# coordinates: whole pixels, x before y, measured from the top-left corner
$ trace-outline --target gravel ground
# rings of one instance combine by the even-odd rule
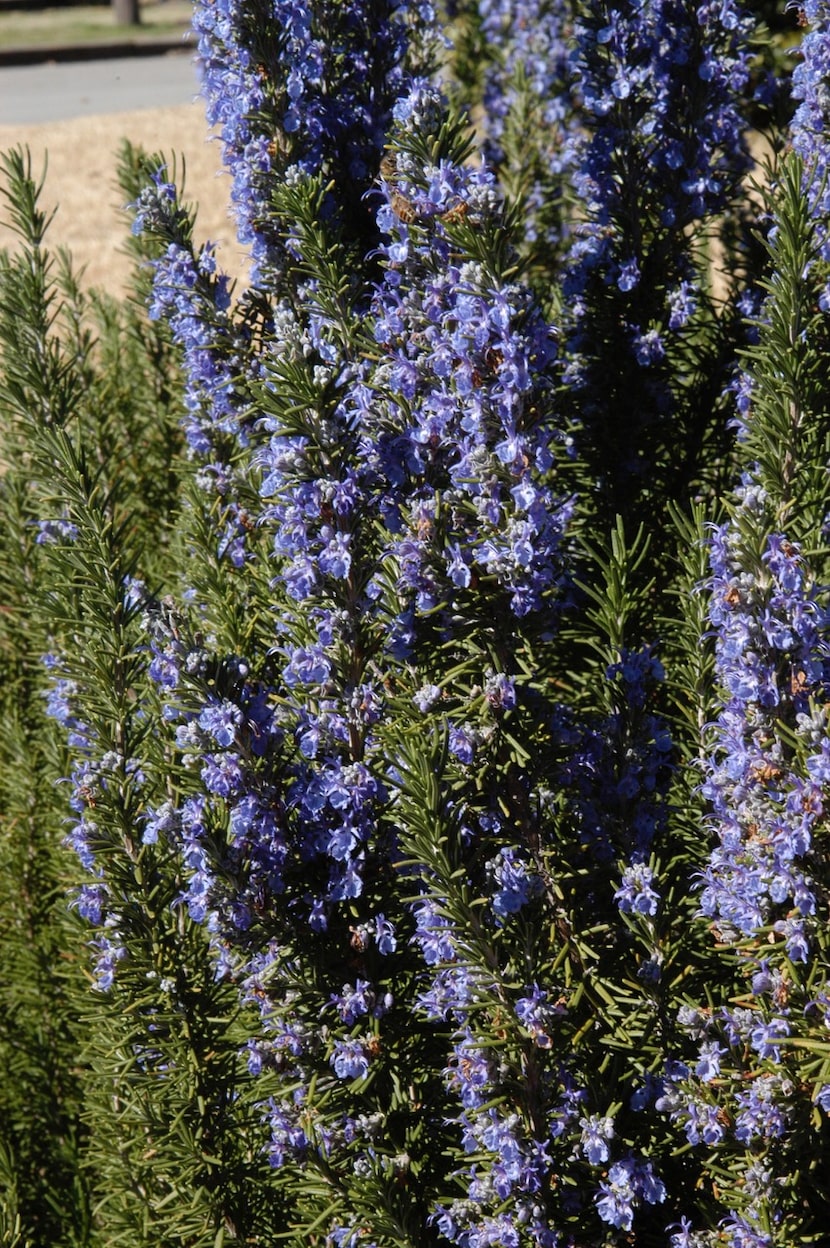
[[[31,151],[34,170],[40,171],[49,155],[42,205],[58,209],[49,235],[53,249],[60,245],[69,248],[77,267],[85,269],[85,284],[106,287],[115,292],[123,289],[129,267],[121,251],[126,231],[115,175],[117,147],[124,136],[151,152],[160,151],[185,163],[187,201],[198,203],[197,238],[216,241],[220,266],[236,277],[245,271],[244,254],[236,243],[234,228],[227,209],[229,180],[222,172],[219,144],[209,140],[201,102],[188,105],[103,116],[91,116],[41,125],[0,126],[0,151],[23,144]],[[7,213],[4,204],[0,205],[0,247],[14,247],[15,239],[5,224]]]

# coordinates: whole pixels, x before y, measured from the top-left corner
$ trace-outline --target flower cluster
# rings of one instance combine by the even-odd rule
[[[187,384],[185,402],[188,413],[186,436],[191,449],[200,456],[208,456],[212,448],[211,433],[228,435],[235,440],[241,435],[240,401],[235,382],[241,363],[239,345],[235,343],[228,315],[230,300],[227,277],[217,276],[213,249],[205,246],[197,257],[189,249],[171,242],[164,256],[156,265],[149,313],[152,319],[165,320],[170,326],[175,341],[182,347]]]
[[[619,648],[603,676],[605,714],[535,708],[491,617],[502,614],[515,632],[555,629],[574,501],[559,483],[572,449],[556,408],[556,380],[563,377],[585,400],[596,300],[619,307],[630,373],[658,373],[645,422],[671,410],[667,338],[688,338],[701,301],[688,230],[724,209],[747,161],[739,136],[748,29],[729,4],[592,10],[578,29],[573,69],[589,126],[560,147],[574,109],[565,97],[562,28],[526,23],[484,89],[497,142],[517,101],[503,85],[523,79],[555,131],[548,174],[570,161],[587,218],[572,249],[567,283],[574,328],[565,356],[503,242],[505,212],[492,170],[469,159],[469,144],[432,80],[411,75],[406,30],[434,20],[428,7],[371,10],[377,37],[368,53],[361,5],[315,9],[204,6],[197,20],[211,120],[221,124],[235,203],[267,310],[238,316],[209,250],[171,242],[157,269],[151,314],[166,318],[185,355],[190,448],[234,514],[234,456],[248,456],[261,479],[256,526],[270,538],[275,612],[263,658],[213,655],[161,610],[147,618],[152,664],[185,773],[180,800],[151,808],[143,826],[145,845],[167,837],[183,857],[187,909],[211,933],[218,969],[260,1013],[248,1050],[249,1071],[276,1087],[265,1108],[275,1170],[300,1166],[395,1185],[410,1166],[388,1130],[390,1071],[427,1038],[445,1065],[420,1078],[443,1086],[442,1127],[455,1130],[462,1198],[433,1197],[432,1218],[441,1235],[463,1248],[520,1243],[556,1248],[566,1219],[627,1233],[667,1196],[653,1161],[639,1153],[585,1059],[565,1052],[583,1024],[546,954],[514,957],[518,941],[533,950],[552,923],[573,973],[587,968],[563,908],[561,870],[574,896],[610,911],[601,970],[630,961],[632,931],[648,945],[636,968],[644,996],[660,996],[660,840],[668,825],[672,743],[654,704],[664,673],[651,648]],[[764,602],[730,564],[720,617],[719,680],[754,715],[743,735],[742,773],[720,756],[735,736],[735,704],[719,720],[718,762],[704,789],[726,833],[708,870],[702,905],[724,935],[773,930],[790,960],[805,960],[815,896],[797,861],[809,853],[811,823],[821,814],[822,746],[808,755],[805,780],[783,784],[789,761],[772,728],[784,713],[798,732],[823,682],[817,608],[796,550],[773,538],[761,557]],[[710,1090],[743,1045],[765,1066],[751,1087],[736,1092],[731,1137],[738,1146],[782,1138],[792,1084],[776,1068],[792,1028],[780,966],[772,957],[755,966],[758,1009],[752,1025],[734,1008],[700,1022],[695,1060],[666,1070],[662,1106],[690,1143],[721,1144],[726,1129]],[[403,694],[409,722],[446,741],[441,773],[450,832],[419,859],[393,720]],[[542,752],[525,755],[539,772],[555,756],[556,795],[523,778],[499,791],[515,723],[544,723]],[[773,808],[781,838],[764,838],[746,888],[751,821],[769,823]],[[161,180],[138,207],[150,224],[176,211]],[[436,652],[461,657],[469,640],[487,637],[488,659],[460,657],[456,673],[443,673]],[[328,1230],[334,1244],[364,1237],[360,1224],[338,1214]],[[548,837],[566,827],[575,862],[559,868]],[[401,1004],[396,977],[416,954],[417,992]],[[113,934],[99,940],[102,979],[119,957]],[[483,11],[485,35],[505,24],[504,6]],[[359,255],[365,266],[355,280],[334,271]],[[801,841],[785,846],[786,815],[799,822]],[[261,33],[274,34],[278,65],[269,61]],[[101,895],[90,890],[84,906],[103,915]]]
[[[511,1009],[498,970],[481,966],[467,932],[450,920],[437,898],[426,897],[416,904],[417,929],[414,940],[430,973],[428,988],[419,995],[419,1007],[432,1019],[453,1019],[457,1028],[444,1074],[447,1090],[458,1108],[454,1119],[461,1133],[463,1151],[477,1159],[466,1171],[467,1195],[437,1209],[434,1217],[443,1237],[465,1248],[496,1242],[518,1242],[518,1226],[522,1226],[527,1242],[549,1248],[560,1242],[545,1207],[554,1169],[548,1140],[538,1137],[539,1113],[545,1113],[537,1104],[536,1131],[525,1106],[503,1095],[503,1081],[507,1079],[506,1054],[499,1052],[488,1036],[488,1011]],[[538,1064],[532,1054],[546,1051],[552,1044],[550,1032],[564,1007],[554,1005],[538,984],[513,1003],[513,1029],[530,1035],[527,1059],[532,1069]],[[515,856],[504,849],[499,855],[497,871]],[[522,908],[516,893],[514,912]],[[562,1129],[562,1119],[556,1116],[556,1130]],[[492,908],[497,913],[497,893]]]
[[[749,473],[743,478],[732,519],[712,531],[709,616],[714,634],[716,674],[724,698],[715,722],[709,726],[702,796],[706,799],[716,840],[702,874],[701,910],[721,944],[734,947],[745,989],[737,1004],[682,1007],[678,1022],[691,1044],[693,1056],[669,1066],[663,1098],[658,1102],[696,1148],[729,1150],[737,1157],[734,1202],[726,1243],[771,1243],[765,1228],[782,1223],[782,1201],[786,1192],[788,1137],[814,1110],[801,1094],[793,1064],[792,1038],[825,1014],[810,968],[815,959],[821,871],[814,840],[823,823],[830,758],[826,705],[830,686],[826,611],[800,546],[770,529],[773,510],[765,489]],[[759,1154],[768,1164],[765,1181],[758,1181]]]
[[[507,823],[490,810],[476,815],[472,808],[462,815],[455,810],[456,835],[463,847],[466,880],[484,904],[461,916],[457,894],[442,895],[440,879],[423,872],[424,894],[414,905],[416,929],[413,941],[423,959],[425,974],[417,1005],[430,1021],[450,1023],[454,1030],[444,1077],[468,1165],[456,1175],[466,1183],[465,1195],[438,1207],[435,1221],[443,1236],[464,1248],[476,1248],[493,1242],[535,1245],[545,1248],[560,1244],[563,1215],[596,1225],[596,1220],[630,1232],[638,1211],[665,1200],[665,1186],[648,1160],[625,1151],[618,1139],[613,1113],[594,1107],[591,1075],[565,1061],[566,1038],[578,1024],[570,1008],[570,993],[551,980],[549,972],[521,988],[510,982],[517,972],[510,956],[517,936],[551,920],[553,880],[543,862],[526,849],[503,844]],[[484,862],[484,871],[478,876],[475,864]]]
[[[711,806],[719,841],[705,874],[702,910],[716,922],[722,938],[734,941],[760,932],[770,925],[781,935],[789,958],[803,962],[808,954],[807,924],[817,905],[807,862],[813,850],[813,829],[823,812],[822,788],[829,774],[823,712],[815,708],[813,699],[826,700],[830,673],[823,638],[827,625],[801,551],[779,533],[768,536],[759,562],[748,562],[736,526],[718,528],[712,538],[711,622],[716,632],[717,672],[728,697],[714,727],[709,769],[703,791]],[[791,726],[806,757],[795,759],[776,729],[781,721]],[[763,495],[750,481],[744,486],[742,506],[748,512],[763,507]]]
[[[184,644],[178,627],[158,612],[147,618],[152,634],[152,674],[169,696],[168,718],[176,722],[176,745],[201,782],[175,813],[166,806],[148,818],[144,840],[157,840],[160,831],[178,836],[190,878],[185,896],[192,916],[232,940],[252,927],[274,898],[285,894],[288,913],[324,932],[330,906],[360,896],[367,844],[373,840],[377,811],[386,799],[383,785],[362,761],[348,759],[349,725],[333,710],[326,715],[328,728],[340,721],[343,728],[321,745],[319,723],[312,726],[309,714],[298,722],[289,697],[281,710],[275,709],[271,687],[251,675],[246,660],[225,657],[218,667],[200,646]],[[312,668],[306,675],[303,693],[319,674]],[[295,743],[284,758],[283,746],[293,738]]]
[[[479,0],[480,34],[490,60],[485,71],[482,100],[485,156],[502,180],[511,197],[519,203],[526,215],[525,242],[550,247],[560,242],[565,228],[561,185],[573,154],[573,142],[569,141],[577,118],[570,90],[571,70],[572,7],[561,0]],[[530,131],[539,134],[539,142],[529,162],[526,136]]]
[[[380,161],[392,103],[403,88],[407,74],[429,60],[434,13],[428,1],[393,0],[381,5],[364,0],[310,7],[291,0],[224,0],[196,5],[194,20],[209,124],[219,127],[226,165],[232,177],[231,199],[236,211],[240,241],[251,248],[254,281],[264,282],[285,269],[281,224],[269,210],[273,189],[293,168],[305,175],[321,173],[337,182],[336,206],[359,220],[359,232],[367,233],[368,219],[360,204]]]
[[[445,105],[433,87],[418,85],[396,105],[395,154],[385,173],[379,223],[390,239],[383,248],[387,267],[373,307],[374,340],[382,355],[354,413],[374,435],[370,453],[384,488],[383,519],[390,535],[389,553],[399,566],[401,581],[418,611],[428,612],[484,581],[507,589],[516,616],[538,610],[561,580],[561,548],[572,510],[571,500],[557,496],[550,483],[557,443],[563,441],[551,405],[551,367],[555,348],[549,329],[525,290],[473,258],[472,234],[490,232],[499,222],[500,201],[490,171],[443,159],[427,164],[415,154],[426,124],[440,125]]]
[[[626,257],[615,253],[616,240],[606,227],[619,227],[626,219],[624,205],[629,189],[659,204],[659,224],[674,231],[724,208],[736,181],[748,166],[743,136],[742,100],[749,81],[749,21],[733,3],[692,5],[669,0],[652,5],[594,6],[587,17],[578,23],[574,69],[585,112],[593,124],[588,139],[574,136],[581,159],[575,183],[594,217],[582,264],[603,265],[621,289],[634,289],[648,255],[634,251]]]
[[[573,69],[586,125],[573,135],[573,184],[587,218],[575,228],[563,285],[571,320],[563,370],[585,430],[583,442],[604,497],[610,522],[616,513],[639,524],[640,502],[656,481],[679,482],[695,473],[712,415],[712,397],[728,384],[730,363],[699,410],[695,397],[700,333],[711,334],[713,359],[726,321],[717,320],[696,242],[699,230],[719,214],[736,217],[748,211],[740,185],[749,165],[744,139],[751,55],[751,24],[732,3],[694,4],[670,0],[656,4],[592,5],[578,24]]]
[[[830,213],[830,192],[827,187],[828,157],[824,137],[830,115],[830,102],[827,91],[827,81],[830,70],[830,10],[824,0],[809,0],[799,7],[804,23],[810,26],[800,45],[800,59],[792,78],[792,95],[799,103],[792,125],[792,146],[804,161],[812,210],[817,219],[826,219]],[[830,260],[830,240],[825,229],[821,241],[821,253],[824,260]]]
[[[672,741],[665,721],[650,705],[665,676],[662,664],[649,649],[623,652],[618,662],[609,666],[605,675],[612,693],[614,710],[597,723],[578,725],[567,716],[559,731],[570,744],[558,780],[570,793],[570,813],[576,837],[600,863],[621,859],[626,863],[622,886],[616,897],[621,909],[653,914],[657,904],[647,860],[651,848],[665,826],[667,815],[665,799],[671,772]]]
[[[245,296],[233,307],[230,280],[217,269],[214,246],[205,243],[196,254],[191,241],[191,224],[173,185],[163,179],[164,170],[156,170],[134,204],[134,233],[148,232],[163,244],[164,251],[153,263],[153,283],[148,315],[169,325],[173,340],[182,352],[185,416],[183,427],[190,455],[200,466],[195,480],[211,506],[217,504],[222,514],[216,552],[239,567],[245,561],[252,522],[241,499],[244,492],[238,462],[240,450],[248,446],[251,428],[249,383],[262,372],[255,350],[260,336],[270,326],[270,314]]]
[[[81,692],[77,681],[67,678],[65,660],[53,653],[42,658],[52,680],[46,698],[47,712],[63,729],[74,759],[67,780],[71,790],[67,805],[72,813],[65,843],[75,854],[83,870],[92,879],[76,888],[72,903],[82,918],[97,930],[87,943],[94,952],[93,977],[96,988],[103,992],[112,988],[118,964],[129,957],[121,920],[124,901],[112,887],[104,866],[107,854],[113,847],[113,812],[135,800],[145,786],[145,775],[139,759],[102,746],[97,733],[81,719],[78,707]]]
[[[277,1219],[201,1221],[205,1234],[266,1241],[275,1224],[334,1248],[445,1241],[459,1248],[571,1248],[576,1244],[668,1243],[673,1248],[778,1248],[822,1225],[827,1199],[799,1169],[816,1133],[830,1139],[825,830],[830,773],[830,623],[826,603],[826,372],[815,241],[822,243],[827,8],[809,0],[793,142],[813,174],[808,206],[767,237],[767,279],[747,227],[758,208],[743,188],[755,25],[728,0],[569,4],[569,0],[481,0],[442,11],[460,46],[442,61],[460,82],[441,85],[432,39],[439,19],[429,0],[198,0],[196,22],[209,122],[219,127],[241,238],[253,255],[252,287],[237,298],[161,168],[136,198],[136,228],[154,236],[151,317],[166,324],[183,363],[186,460],[163,469],[183,482],[179,540],[148,553],[144,527],[133,541],[127,496],[90,478],[87,513],[49,493],[50,518],[24,528],[32,552],[64,569],[67,608],[56,624],[66,648],[91,638],[90,654],[55,670],[48,703],[69,744],[70,841],[88,877],[74,904],[91,926],[95,981],[149,1021],[135,1067],[183,1084],[192,1066],[174,1045],[204,1046],[191,1134],[215,1190],[242,1190],[203,1108],[255,1107],[237,1143]],[[38,472],[65,454],[70,497],[91,412],[65,440],[43,431]],[[752,286],[768,293],[744,376],[735,367]],[[757,461],[724,514],[737,425],[737,452]],[[121,565],[152,576],[158,600],[122,576]],[[727,514],[709,533],[710,576],[693,535]],[[466,119],[457,107],[479,84],[481,109]],[[462,62],[468,45],[483,49],[476,75]],[[725,419],[733,376],[741,421]]]

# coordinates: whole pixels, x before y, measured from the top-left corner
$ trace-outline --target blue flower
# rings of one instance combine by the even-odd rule
[[[496,888],[491,901],[494,912],[501,918],[518,913],[540,890],[541,884],[537,876],[529,872],[526,864],[515,849],[504,848],[500,850],[498,856],[486,865]]]
[[[630,1156],[611,1165],[606,1179],[600,1182],[596,1203],[599,1214],[603,1221],[623,1230],[631,1230],[636,1208],[642,1204],[653,1204],[662,1202],[666,1195],[665,1185],[654,1173],[651,1162],[642,1162]]]
[[[335,1040],[334,1048],[330,1061],[337,1076],[342,1079],[353,1079],[364,1078],[368,1072],[369,1062],[365,1045],[363,1041],[356,1039]]]
[[[653,873],[650,868],[641,863],[635,863],[624,869],[621,886],[613,895],[623,913],[634,913],[651,916],[656,915],[661,897],[652,887]]]
[[[585,1157],[591,1164],[596,1165],[606,1162],[610,1157],[609,1141],[613,1139],[615,1134],[613,1120],[609,1117],[604,1117],[595,1114],[579,1120],[581,1131],[580,1146]]]

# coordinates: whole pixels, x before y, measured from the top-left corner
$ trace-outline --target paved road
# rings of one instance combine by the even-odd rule
[[[174,106],[191,102],[198,91],[198,81],[192,52],[187,51],[161,56],[137,56],[125,58],[4,67],[0,69],[0,124],[11,125],[37,124],[83,116],[133,111],[138,109]]]

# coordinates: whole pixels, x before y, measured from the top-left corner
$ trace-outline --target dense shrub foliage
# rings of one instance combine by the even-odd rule
[[[36,176],[24,151],[5,155],[6,203],[21,245],[0,261],[2,793],[0,797],[0,1242],[7,1248],[316,1244],[317,1248],[651,1248],[773,1248],[826,1243],[830,1194],[830,843],[825,809],[830,791],[830,374],[829,7],[545,0],[420,0],[198,0],[194,16],[208,117],[221,142],[250,280],[235,290],[195,231],[171,158],[123,149],[120,178],[131,213],[136,290],[124,303],[79,288],[66,256],[52,254]]]

